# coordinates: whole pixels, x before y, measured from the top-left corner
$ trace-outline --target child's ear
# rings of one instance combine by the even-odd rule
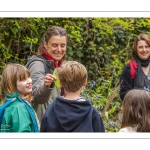
[[[87,82],[86,79],[83,84],[83,86],[86,86]]]

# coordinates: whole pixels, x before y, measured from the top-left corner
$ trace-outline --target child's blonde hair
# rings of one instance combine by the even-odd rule
[[[86,83],[87,78],[88,74],[87,76],[87,71],[85,67],[85,66],[78,62],[74,61],[64,61],[62,65],[60,66],[62,67],[57,68],[57,72],[59,80],[61,85],[66,91],[71,92],[75,92],[79,90],[83,85],[85,81]]]
[[[21,81],[27,78],[28,77],[30,77],[30,73],[26,67],[22,65],[13,63],[9,64],[7,64],[2,73],[1,86],[1,98],[3,102],[4,102],[6,98],[5,95],[6,94],[14,94],[12,93],[17,92],[17,80]],[[25,97],[21,97],[24,99],[28,101],[29,102],[31,102],[32,96],[32,92],[30,93],[25,95]]]

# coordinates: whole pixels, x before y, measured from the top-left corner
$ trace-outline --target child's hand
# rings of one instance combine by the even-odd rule
[[[54,75],[50,74],[46,74],[46,76],[44,78],[44,82],[45,86],[50,87],[50,86],[52,83],[56,78]]]

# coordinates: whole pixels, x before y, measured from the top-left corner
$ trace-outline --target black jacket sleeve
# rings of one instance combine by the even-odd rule
[[[125,95],[126,95],[127,92],[133,88],[133,79],[131,79],[130,72],[130,65],[128,64],[126,64],[123,69],[122,73],[120,77],[120,92],[119,92],[121,100],[123,100]]]

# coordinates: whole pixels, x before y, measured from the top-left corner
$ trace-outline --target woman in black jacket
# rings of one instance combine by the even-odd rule
[[[150,89],[150,58],[150,37],[146,34],[140,33],[142,34],[138,35],[133,43],[132,50],[132,60],[124,66],[120,79],[121,84],[120,85],[120,96],[121,100],[123,100],[126,93],[130,90],[134,88],[139,89],[144,89],[149,91]]]

